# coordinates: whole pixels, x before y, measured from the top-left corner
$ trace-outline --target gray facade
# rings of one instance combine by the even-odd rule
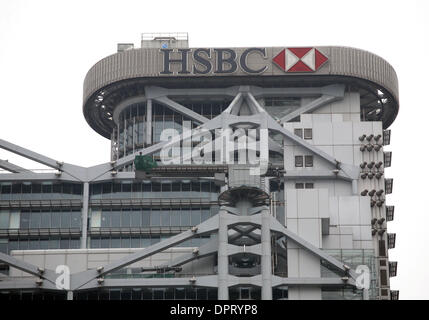
[[[386,195],[392,192],[393,180],[385,177],[385,168],[390,166],[392,152],[383,150],[390,140],[389,125],[394,121],[399,108],[397,79],[393,68],[381,58],[366,51],[342,47],[292,48],[186,48],[187,41],[159,37],[137,49],[130,45],[118,46],[119,52],[101,60],[90,69],[84,81],[83,110],[87,122],[96,132],[111,140],[111,158],[109,162],[88,168],[62,163],[0,139],[1,148],[51,167],[53,172],[35,173],[1,159],[0,190],[0,299],[7,299],[265,299],[397,299],[399,293],[390,289],[389,277],[396,275],[397,262],[389,261],[388,250],[395,246],[395,234],[387,233],[387,223],[393,219],[393,206],[386,204]],[[136,169],[134,162],[136,155],[154,161],[157,165],[149,170]],[[59,266],[66,266],[71,273],[62,286],[58,286]],[[181,135],[165,140],[166,129],[173,129]],[[234,146],[229,152],[219,141]],[[190,156],[188,149],[198,151]],[[197,135],[193,141],[187,134]]]

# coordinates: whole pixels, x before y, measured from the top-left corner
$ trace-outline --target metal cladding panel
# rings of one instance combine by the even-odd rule
[[[394,97],[398,100],[398,81],[396,73],[391,65],[387,61],[376,55],[366,51],[343,47],[330,47],[330,74],[335,75],[340,75],[351,76],[374,82],[387,89],[391,92]]]

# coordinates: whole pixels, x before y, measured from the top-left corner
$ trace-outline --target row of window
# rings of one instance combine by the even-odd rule
[[[295,185],[295,189],[313,189],[314,187],[314,183],[296,183]]]
[[[0,210],[0,229],[38,229],[59,228],[63,229],[74,228],[81,228],[81,213],[80,209],[74,209],[66,208],[58,209],[52,208],[43,210],[37,209],[7,210]]]
[[[149,181],[139,182],[130,180],[128,181],[108,182],[91,184],[90,189],[90,195],[109,195],[112,193],[130,193],[153,192],[193,192],[218,193],[220,189],[213,182],[205,181],[162,181],[164,182]]]
[[[147,288],[113,289],[94,290],[82,292],[78,292],[75,294],[76,300],[217,300],[217,288],[207,288],[185,287],[180,288]]]
[[[60,249],[79,249],[81,242],[80,238],[63,237],[53,236],[48,237],[30,238],[8,239],[0,239],[0,252],[8,254],[13,250],[37,250]]]
[[[313,157],[312,155],[308,155],[302,156],[303,155],[298,155],[296,156],[295,157],[295,167],[313,167]]]
[[[164,288],[160,287],[150,288],[133,288],[111,289],[104,289],[74,292],[74,300],[218,300],[218,295],[217,288],[205,288],[188,286],[175,288],[169,287]],[[31,300],[35,301],[52,300],[66,300],[66,295],[62,293],[39,291],[16,291],[12,292],[0,292],[0,300]],[[230,288],[229,295],[231,300],[243,299],[244,300],[250,299],[257,300],[261,299],[261,288]],[[282,299],[287,299],[288,295],[288,289],[283,289],[273,288],[273,300]],[[328,292],[322,290],[322,295]],[[338,292],[342,292],[342,290],[335,290]]]
[[[209,207],[178,207],[176,208],[138,208],[130,210],[125,208],[116,210],[107,209],[99,210],[92,210],[91,217],[91,227],[97,228],[144,227],[159,227],[182,226],[195,226],[206,220],[217,213],[218,208],[213,206],[211,210]]]
[[[294,130],[294,134],[298,136],[307,140],[311,140],[313,137],[312,128],[303,128],[305,129],[299,128],[295,128]]]
[[[39,291],[41,290],[33,291],[23,291],[20,290],[16,291],[0,291],[0,301],[57,301],[66,300],[66,293],[62,292],[48,291]]]
[[[83,188],[81,183],[64,183],[48,181],[46,182],[0,182],[0,197],[5,195],[18,194],[26,195],[27,194],[50,194],[57,193],[55,194],[76,195],[82,195]]]
[[[163,235],[155,234],[151,234],[149,235],[127,236],[116,237],[96,236],[92,235],[90,241],[90,248],[145,248],[155,244],[168,238],[173,235],[161,234]],[[210,238],[206,237],[198,237],[189,239],[177,245],[176,247],[198,247],[210,240]]]

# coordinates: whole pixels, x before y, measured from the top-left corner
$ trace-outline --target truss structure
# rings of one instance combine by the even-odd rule
[[[161,286],[191,286],[218,287],[218,299],[228,299],[228,287],[245,284],[262,288],[262,299],[272,299],[272,288],[280,286],[356,286],[357,275],[346,265],[310,243],[279,223],[270,213],[267,205],[251,206],[236,206],[233,202],[220,207],[219,213],[202,223],[188,230],[108,264],[86,271],[71,274],[68,298],[73,299],[73,292],[98,288]],[[283,173],[281,179],[290,179],[294,177],[310,177],[314,179],[340,179],[351,183],[355,194],[360,170],[353,165],[341,162],[287,130],[283,124],[306,112],[310,112],[326,104],[344,98],[344,85],[332,85],[319,88],[264,88],[248,86],[233,87],[222,89],[168,89],[156,87],[145,87],[145,98],[149,106],[154,100],[198,122],[200,126],[192,130],[197,133],[203,129],[212,131],[221,128],[231,128],[243,125],[250,125],[276,133],[300,146],[327,163],[332,169],[324,171],[299,172],[289,171]],[[170,141],[158,143],[117,160],[86,168],[67,163],[60,162],[0,139],[0,147],[4,149],[57,170],[57,173],[35,173],[3,160],[0,161],[0,166],[11,174],[0,174],[0,180],[51,180],[80,182],[84,184],[82,218],[82,248],[86,248],[89,198],[89,183],[113,179],[134,178],[134,173],[117,171],[121,168],[132,163],[136,155],[151,155],[170,145],[180,142],[185,137],[181,136]],[[164,279],[108,279],[106,275],[195,237],[209,234],[213,235],[210,241],[197,249],[170,262],[167,267],[177,267],[206,256],[217,256],[217,274],[184,278],[180,277]],[[330,278],[293,278],[276,276],[272,273],[271,254],[273,237],[280,252],[287,252],[281,238],[291,242],[322,260],[336,271],[339,276]],[[0,262],[23,271],[35,277],[31,280],[0,279],[0,290],[23,288],[58,290],[55,285],[57,276],[53,270],[48,270],[32,265],[8,255],[0,253]],[[185,96],[224,95],[233,97],[232,101],[224,112],[210,120],[173,101],[170,96]],[[280,119],[273,119],[257,101],[267,95],[314,97],[312,101]],[[247,277],[237,277],[228,273],[228,257],[242,253],[244,249],[248,253],[260,256],[261,262],[260,274]],[[270,138],[268,149],[275,152],[284,153],[286,148]],[[241,245],[244,236],[250,241],[248,246]]]

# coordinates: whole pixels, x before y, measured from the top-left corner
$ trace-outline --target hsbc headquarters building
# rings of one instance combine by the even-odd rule
[[[1,148],[53,168],[40,173],[0,159],[0,300],[65,300],[150,300],[154,299],[195,300],[232,300],[369,299],[396,300],[400,293],[390,288],[390,278],[396,275],[397,262],[389,261],[389,250],[395,247],[395,234],[387,232],[387,226],[394,216],[394,207],[386,201],[394,183],[384,170],[390,166],[392,153],[384,149],[390,142],[390,126],[395,119],[399,106],[397,76],[391,65],[377,55],[355,48],[329,46],[323,47],[189,48],[187,34],[143,34],[140,49],[131,44],[118,44],[118,52],[99,61],[89,70],[84,81],[83,112],[87,122],[98,134],[111,141],[111,157],[104,163],[87,168],[56,160],[0,139]]]

